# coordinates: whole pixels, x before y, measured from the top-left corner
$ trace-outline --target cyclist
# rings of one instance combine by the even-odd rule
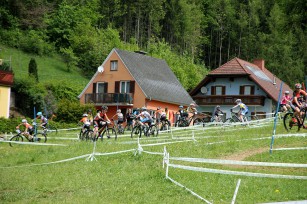
[[[87,115],[86,113],[82,115],[82,119],[78,122],[80,122],[82,123],[82,127],[81,130],[82,128],[82,133],[84,133],[85,129],[89,129],[90,127],[90,123],[88,119],[88,113]]]
[[[186,109],[184,109],[184,108],[181,104],[179,107],[178,114],[179,112],[179,116],[180,118],[184,118],[188,117],[188,114]]]
[[[128,109],[128,111],[126,115],[127,125],[129,127],[132,129],[134,126],[134,120],[135,116],[132,112],[132,109]]]
[[[27,137],[29,141],[33,139],[33,136],[32,136],[34,132],[34,130],[33,126],[32,126],[28,123],[26,119],[22,119],[22,123],[17,126],[16,125],[16,130],[19,130],[20,128],[20,126],[24,126],[25,128],[25,130],[20,134],[22,134]]]
[[[214,118],[215,122],[219,122],[223,119],[221,119],[221,115],[225,113],[221,110],[219,105],[217,105],[215,109],[214,116]]]
[[[244,119],[243,118],[248,112],[249,111],[247,106],[243,103],[242,103],[241,99],[236,99],[236,101],[235,101],[237,105],[234,106],[231,110],[232,113],[232,109],[237,108],[235,107],[239,107],[239,111],[238,112],[239,118],[241,122],[244,122]]]
[[[117,117],[117,125],[120,126],[121,126],[124,121],[124,117],[122,113],[121,114],[121,109],[118,109],[116,113],[112,118],[113,121],[114,117]]]
[[[291,98],[289,94],[289,91],[285,91],[281,101],[280,104],[281,109],[283,112],[287,112],[291,108],[289,104],[290,104],[291,100]]]
[[[40,125],[41,127],[46,128],[46,127],[48,123],[48,119],[47,118],[43,116],[42,112],[38,112],[37,115],[37,119],[40,119]]]
[[[106,106],[102,106],[101,108],[101,112],[100,110],[97,110],[97,114],[94,119],[94,127],[95,127],[94,131],[94,135],[96,135],[96,131],[97,133],[98,129],[102,129],[101,130],[99,134],[101,133],[103,129],[100,128],[103,128],[106,124],[110,124],[111,123],[109,118],[108,117],[106,113],[108,109],[108,107]],[[110,138],[109,135],[108,138]]]
[[[152,117],[151,116],[147,110],[147,108],[146,107],[142,107],[142,110],[141,108],[142,112],[138,115],[137,116],[137,117],[141,117],[142,119],[139,121],[143,124],[141,125],[146,125],[143,127],[147,128],[151,125],[152,121]]]
[[[298,84],[295,84],[295,91],[293,92],[293,96],[291,106],[294,112],[294,116],[301,118],[301,113],[302,115],[301,109],[304,108],[304,105],[307,99],[307,93],[303,90],[302,89],[302,85],[300,83],[296,83]],[[302,128],[306,128],[305,126]],[[292,119],[295,120],[295,118]],[[292,121],[295,122],[297,121]],[[305,100],[304,98],[305,96]]]
[[[188,106],[187,111],[190,119],[191,118],[196,115],[197,115],[196,103],[195,105],[195,103],[191,103],[189,107]],[[189,125],[192,124],[193,124],[193,120],[191,120]]]

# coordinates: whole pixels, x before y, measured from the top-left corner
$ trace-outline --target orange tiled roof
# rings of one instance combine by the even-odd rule
[[[9,72],[0,70],[0,85],[11,86],[13,85],[13,78],[14,76],[12,72]]]

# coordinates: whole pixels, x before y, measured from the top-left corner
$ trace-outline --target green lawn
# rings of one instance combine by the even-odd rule
[[[67,146],[49,146],[17,145],[10,147],[8,143],[0,143],[0,161],[1,165],[0,194],[1,203],[205,203],[187,191],[165,178],[166,170],[162,165],[164,146],[169,153],[171,157],[177,157],[229,159],[235,159],[248,161],[290,163],[300,163],[307,164],[307,157],[306,150],[298,150],[276,151],[269,153],[273,124],[271,123],[265,126],[257,127],[253,126],[245,127],[240,125],[235,127],[211,127],[177,130],[170,133],[159,134],[158,138],[141,138],[142,150],[160,154],[151,154],[143,152],[139,155],[134,155],[134,151],[118,154],[95,156],[96,160],[88,161],[84,158],[53,164],[49,163],[92,153],[94,147],[93,143],[76,140],[78,131],[60,131],[57,135],[53,133],[49,134],[47,144],[61,144]],[[191,171],[169,167],[168,176],[190,189],[210,202],[219,203],[231,203],[238,179],[242,181],[237,194],[236,203],[255,203],[300,200],[307,199],[307,180],[263,178],[217,174]],[[170,163],[196,167],[271,174],[279,174],[303,176],[307,176],[307,168],[269,167],[210,164],[170,160]],[[132,139],[128,135],[124,137],[120,135],[117,141],[110,140],[98,141],[95,149],[95,153],[106,153],[134,149],[138,147],[136,138]],[[287,134],[279,123],[276,132],[277,136],[273,148],[288,147],[307,147],[306,137],[277,137],[281,134]],[[196,140],[184,141],[184,138],[192,139],[193,134]],[[145,146],[151,144],[160,144],[153,146]],[[300,133],[307,133],[302,129]]]

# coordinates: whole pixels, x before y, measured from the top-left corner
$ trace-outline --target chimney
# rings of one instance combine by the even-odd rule
[[[257,65],[262,71],[264,69],[265,61],[262,59],[254,59],[253,64]]]

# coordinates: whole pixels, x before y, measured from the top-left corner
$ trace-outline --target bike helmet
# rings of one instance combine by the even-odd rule
[[[81,116],[86,117],[88,116],[88,114],[84,114]]]
[[[216,108],[220,108],[219,104],[218,106],[217,104]]]
[[[22,119],[22,123],[27,123],[27,120],[26,119]]]
[[[191,103],[190,106],[195,106],[195,103]]]
[[[289,91],[285,91],[285,94],[289,94]]]
[[[157,110],[160,110],[161,108],[162,107],[157,107]]]
[[[38,112],[37,115],[38,116],[42,116],[42,112]]]
[[[145,111],[148,109],[146,107],[142,107],[142,110]]]
[[[296,89],[301,89],[302,87],[303,86],[299,83],[296,83],[295,86]]]
[[[101,109],[104,110],[108,110],[108,107],[106,106],[102,106]]]
[[[183,108],[182,104],[181,106],[180,104],[179,108]]]
[[[121,109],[119,109],[118,108],[117,113],[120,113],[121,111]]]
[[[239,103],[241,102],[241,99],[235,99],[237,100],[234,102]]]

